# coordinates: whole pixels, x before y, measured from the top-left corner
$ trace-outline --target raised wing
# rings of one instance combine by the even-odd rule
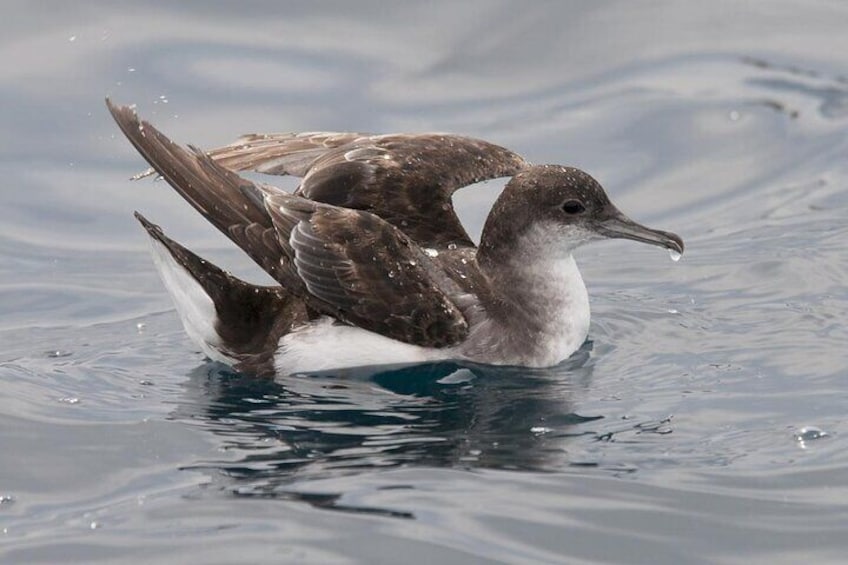
[[[334,132],[308,132],[299,133],[249,134],[243,136],[232,144],[209,151],[209,156],[226,168],[236,171],[252,171],[269,174],[280,175],[305,176],[313,162],[328,151],[351,143],[360,138],[367,137],[369,134]]]
[[[459,296],[462,292],[423,251],[400,230],[373,214],[318,203],[299,197],[282,193],[266,195],[265,203],[277,229],[281,244],[290,246],[292,263],[310,295],[310,303],[314,308],[361,327],[404,342],[429,347],[442,347],[456,344],[467,335],[468,323],[450,295]]]
[[[446,134],[394,134],[357,139],[349,144],[328,151],[311,165],[299,189],[300,193],[310,199],[374,213],[402,230],[424,247],[473,246],[453,209],[452,196],[455,191],[469,184],[514,174],[527,165],[523,158],[506,149],[481,140]]]
[[[163,178],[186,200],[207,219],[241,248],[275,279],[292,292],[300,281],[291,266],[281,259],[285,256],[271,218],[261,202],[257,202],[248,196],[247,188],[255,188],[255,184],[218,165],[202,152],[188,150],[174,143],[149,123],[140,120],[133,109],[127,106],[116,106],[107,99],[107,106],[121,129],[138,151]]]
[[[458,219],[452,205],[452,193],[465,186],[485,180],[514,175],[528,164],[522,157],[507,149],[478,139],[448,134],[404,134],[374,135],[321,132],[323,133],[249,135],[228,146],[210,151],[208,155],[227,168],[304,177],[297,194],[319,202],[372,212],[399,228],[424,247],[444,247],[452,243],[461,246],[473,245]]]
[[[394,339],[426,347],[443,347],[460,342],[468,332],[467,320],[449,295],[459,295],[463,293],[412,240],[397,228],[369,212],[340,208],[310,201],[240,177],[217,163],[205,153],[180,147],[147,122],[139,120],[132,108],[114,105],[107,101],[110,111],[131,142],[160,175],[206,218],[240,247],[290,292],[304,300],[311,309]]]

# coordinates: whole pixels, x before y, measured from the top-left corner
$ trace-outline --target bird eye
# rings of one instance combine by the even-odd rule
[[[561,206],[564,212],[570,215],[575,215],[581,213],[585,211],[585,207],[580,201],[576,200],[568,200]]]

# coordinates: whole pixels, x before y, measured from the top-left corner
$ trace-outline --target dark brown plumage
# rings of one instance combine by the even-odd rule
[[[310,317],[304,302],[280,286],[262,286],[246,283],[200,257],[165,235],[160,228],[136,212],[135,216],[152,238],[164,245],[177,260],[199,283],[215,304],[218,317],[217,331],[226,347],[226,354],[236,359],[235,369],[264,375],[273,374],[273,356],[278,340],[293,327],[307,322]]]
[[[442,248],[472,244],[452,209],[451,194],[466,184],[504,175],[525,164],[522,158],[498,146],[461,136],[425,135],[363,136],[359,134],[339,134],[251,136],[235,144],[206,153],[181,149],[147,121],[141,121],[131,108],[106,103],[122,131],[162,178],[168,181],[199,212],[238,245],[286,289],[286,306],[300,312],[315,311],[401,341],[427,347],[442,347],[458,343],[467,335],[468,325],[462,313],[445,293],[444,287],[459,295],[462,291],[416,244]],[[267,189],[224,168],[223,163],[239,170],[247,169],[278,174],[297,174],[305,177],[295,196]],[[438,161],[433,153],[447,145],[455,151],[447,161]],[[290,301],[302,302],[293,308]],[[215,303],[222,301],[218,291]]]
[[[281,288],[259,287],[240,281],[167,238],[155,225],[138,216],[148,233],[168,251],[157,256],[161,272],[178,303],[191,300],[192,307],[178,310],[189,331],[211,356],[219,352],[239,368],[264,373],[283,366],[286,371],[333,366],[323,352],[334,346],[321,336],[328,335],[345,349],[347,362],[361,363],[454,358],[499,364],[550,365],[562,360],[581,345],[589,326],[589,298],[571,252],[582,243],[606,237],[624,237],[683,252],[683,241],[676,235],[639,225],[620,213],[594,178],[577,169],[556,165],[531,165],[512,151],[484,141],[448,134],[365,135],[356,133],[255,134],[208,153],[179,147],[128,108],[106,102],[123,132],[159,175],[278,282]],[[478,251],[453,211],[452,194],[465,185],[502,176],[512,176],[487,219]],[[240,169],[303,177],[294,194],[238,176]],[[210,300],[215,312],[207,315]]]
[[[268,174],[297,176],[304,179],[294,194],[322,203],[371,212],[399,228],[421,246],[439,248],[450,244],[469,246],[473,244],[455,214],[451,198],[456,190],[477,182],[513,175],[528,165],[522,157],[503,147],[480,140],[451,134],[402,134],[374,135],[358,133],[249,134],[229,145],[209,151],[207,155],[222,167],[234,171],[254,171]],[[134,124],[128,115],[124,119],[130,128]]]

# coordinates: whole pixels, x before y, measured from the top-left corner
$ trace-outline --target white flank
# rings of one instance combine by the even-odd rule
[[[156,239],[151,238],[152,255],[159,274],[172,299],[187,334],[202,350],[209,358],[223,363],[232,364],[233,360],[222,354],[220,350],[221,340],[216,330],[217,314],[213,301],[189,272],[176,261],[166,247]]]
[[[286,374],[319,371],[349,367],[392,364],[416,363],[451,358],[452,351],[448,349],[425,348],[397,341],[363,329],[339,324],[329,317],[322,317],[301,327],[282,337],[279,342],[279,348],[275,357],[275,368],[279,374]]]

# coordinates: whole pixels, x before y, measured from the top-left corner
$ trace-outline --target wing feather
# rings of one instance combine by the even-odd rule
[[[147,122],[140,120],[132,109],[107,103],[111,112],[131,142],[160,175],[217,228],[228,236],[280,283],[313,310],[401,341],[427,347],[446,347],[460,342],[469,332],[462,289],[419,246],[469,242],[453,211],[449,195],[462,184],[507,173],[525,164],[519,156],[485,142],[454,136],[362,136],[358,134],[296,134],[252,141],[267,148],[264,154],[254,153],[252,162],[234,148],[206,153],[178,146]],[[297,196],[238,176],[224,164],[306,176]],[[338,203],[350,209],[308,199]]]
[[[317,202],[372,212],[402,230],[424,247],[443,247],[451,244],[473,246],[453,209],[452,196],[456,190],[473,183],[513,175],[529,164],[521,156],[505,148],[479,139],[449,134],[404,134],[374,135],[339,132],[311,132],[276,134],[250,134],[227,146],[210,151],[209,156],[224,167],[236,171],[254,171],[263,173],[304,177],[297,193]]]
[[[462,292],[421,249],[418,245],[398,229],[373,214],[318,203],[288,194],[275,194],[267,196],[266,205],[278,229],[278,237],[288,242],[294,253],[294,264],[316,308],[358,326],[404,342],[427,347],[444,347],[458,343],[467,336],[468,325],[463,313],[452,298]]]
[[[211,223],[238,245],[268,273],[290,291],[295,292],[302,283],[287,259],[293,258],[290,250],[280,244],[274,224],[261,201],[259,207],[253,194],[259,191],[271,192],[270,187],[260,187],[217,164],[202,152],[184,148],[173,142],[148,122],[140,120],[133,109],[127,106],[116,106],[107,99],[107,106],[121,129],[138,151],[173,188]]]

